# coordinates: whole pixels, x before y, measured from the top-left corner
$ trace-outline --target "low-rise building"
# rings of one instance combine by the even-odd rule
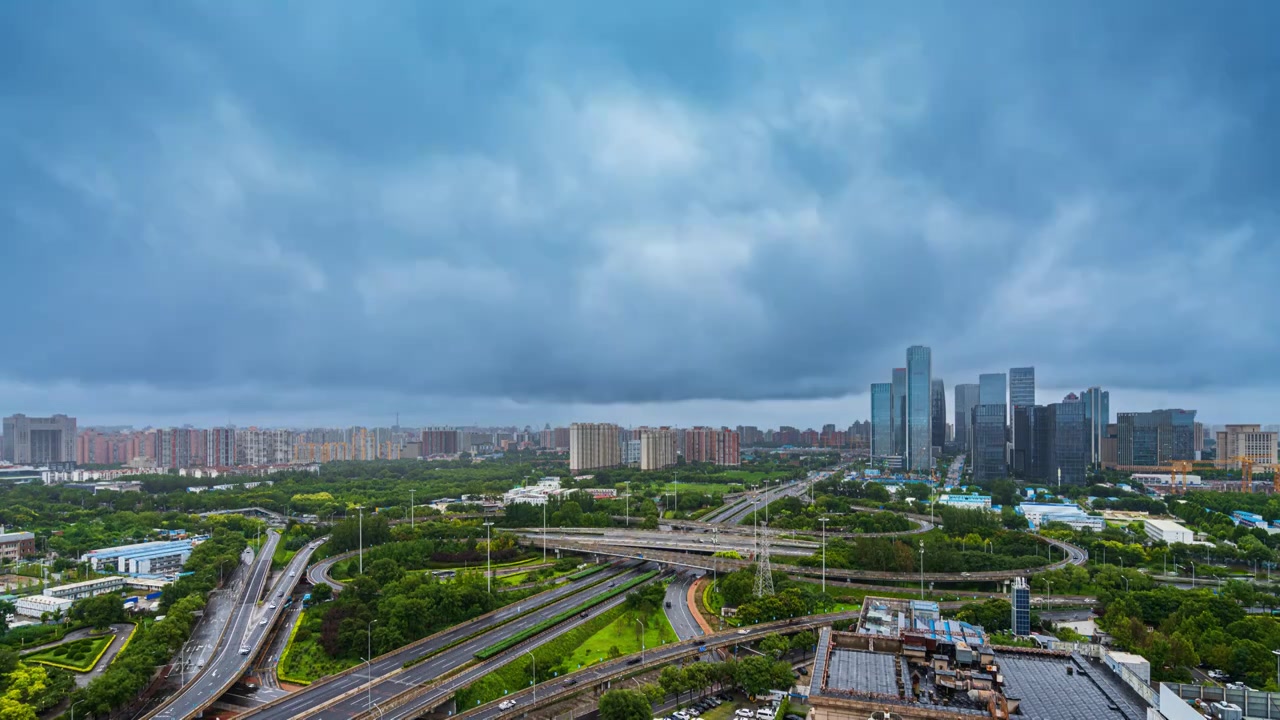
[[[1237,525],[1243,525],[1249,527],[1253,527],[1266,528],[1267,524],[1262,516],[1254,513],[1243,511],[1233,511],[1231,514],[1232,521]]]
[[[11,532],[0,534],[0,558],[8,560],[16,560],[36,553],[34,535],[29,532]]]
[[[1158,519],[1148,519],[1144,521],[1145,532],[1152,540],[1164,542],[1168,544],[1179,543],[1191,544],[1194,540],[1194,532],[1174,521]]]
[[[18,614],[34,618],[40,618],[42,614],[47,613],[52,616],[60,612],[65,615],[73,604],[73,600],[64,598],[52,597],[41,595],[33,595],[18,598],[14,604]]]
[[[981,509],[990,510],[992,506],[991,496],[973,493],[971,494],[944,494],[939,498],[938,503],[949,506],[965,509]]]
[[[158,541],[94,550],[82,556],[81,561],[90,563],[93,569],[99,571],[119,572],[125,575],[159,575],[176,573],[190,556],[195,542],[191,538],[186,540]]]
[[[109,576],[65,585],[47,588],[42,594],[48,597],[77,600],[102,594],[122,591],[125,586],[125,578],[118,576]]]
[[[1100,516],[1086,515],[1078,506],[1071,504],[1036,503],[1023,503],[1017,507],[1017,512],[1025,516],[1032,526],[1036,528],[1047,522],[1060,522],[1068,525],[1074,529],[1089,529],[1095,531],[1100,531],[1105,528],[1105,519]]]

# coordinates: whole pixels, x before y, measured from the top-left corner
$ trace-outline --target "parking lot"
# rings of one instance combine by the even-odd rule
[[[736,692],[725,692],[714,695],[710,695],[685,707],[685,709],[654,716],[656,720],[735,720],[794,720],[805,717],[808,708],[801,708],[802,712],[797,713],[789,709],[786,716],[777,716],[778,704],[765,698],[752,703],[746,696]]]

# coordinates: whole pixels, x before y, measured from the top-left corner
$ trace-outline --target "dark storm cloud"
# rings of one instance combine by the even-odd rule
[[[26,387],[157,388],[157,404],[226,397],[273,412],[312,412],[316,397],[507,397],[523,403],[615,403],[839,397],[885,379],[909,343],[932,344],[936,368],[958,376],[1032,362],[1057,386],[1100,384],[1161,391],[1274,384],[1280,294],[1277,290],[1277,55],[1269,32],[1280,15],[1269,3],[1237,3],[1208,16],[1201,5],[1166,3],[925,5],[899,10],[822,5],[670,4],[624,8],[594,4],[200,3],[82,6],[75,14],[30,4],[0,9],[0,280],[9,298],[0,379]]]

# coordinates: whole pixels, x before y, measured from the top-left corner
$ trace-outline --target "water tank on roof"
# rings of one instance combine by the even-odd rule
[[[1212,715],[1219,720],[1242,720],[1243,716],[1241,708],[1233,703],[1220,702],[1210,704]]]

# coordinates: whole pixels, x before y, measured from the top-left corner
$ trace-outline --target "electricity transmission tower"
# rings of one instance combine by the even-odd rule
[[[754,589],[754,596],[761,597],[774,594],[774,590],[770,560],[770,548],[768,528],[767,524],[761,528],[757,558],[757,565]]]

